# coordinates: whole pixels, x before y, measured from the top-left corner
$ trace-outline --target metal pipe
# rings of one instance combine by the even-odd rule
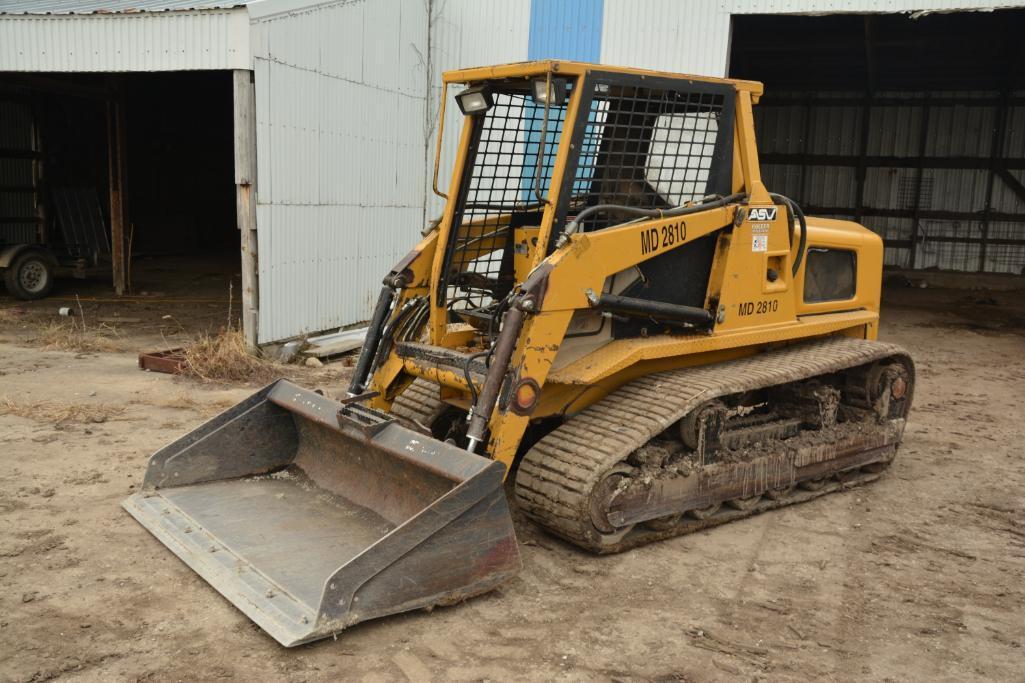
[[[438,180],[440,165],[441,148],[445,117],[447,98],[447,83],[443,83],[443,88],[441,96],[438,125],[438,130],[435,149],[435,153],[432,188],[435,194],[447,200],[449,196],[438,189]]]
[[[363,393],[370,372],[371,366],[376,356],[378,347],[382,338],[382,334],[386,319],[391,310],[395,298],[396,292],[392,287],[386,285],[382,289],[375,307],[371,321],[368,328],[367,335],[358,360],[348,392],[351,397]]]
[[[544,169],[544,160],[543,156],[545,151],[550,104],[552,89],[551,70],[546,71],[546,96],[541,129],[541,133],[538,148],[538,154],[535,171],[534,185],[533,189],[536,197],[540,203],[545,204],[551,203],[541,194],[542,182],[541,175]]]
[[[697,325],[708,324],[712,322],[714,316],[708,311],[701,308],[609,294],[603,294],[598,297],[591,299],[592,305],[598,309],[634,317],[645,317],[693,324]]]
[[[521,298],[508,310],[504,317],[501,330],[498,335],[484,384],[472,408],[467,434],[469,443],[468,450],[473,453],[477,445],[483,440],[486,427],[497,400],[526,315],[523,309],[524,303],[533,299]]]

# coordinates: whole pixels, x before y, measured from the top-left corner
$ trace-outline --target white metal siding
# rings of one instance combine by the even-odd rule
[[[42,16],[0,15],[0,71],[99,72],[250,69],[248,16],[244,8],[231,10],[212,10],[157,13]]]
[[[721,77],[726,75],[730,29],[730,18],[719,0],[691,0],[684,2],[673,0],[605,0],[601,63]]]
[[[414,245],[422,228],[426,73],[427,19],[423,3],[398,0],[336,2],[259,19],[252,25],[257,109],[257,215],[260,283],[259,338],[260,344],[363,321],[369,317],[384,274]]]
[[[441,88],[441,79],[443,72],[455,69],[525,61],[527,57],[530,11],[530,0],[507,0],[493,3],[476,0],[446,0],[434,3],[434,14],[431,19],[431,62],[432,72],[430,109],[427,133],[428,156],[426,190],[428,219],[439,216],[444,209],[444,200],[433,193],[432,186],[434,153]],[[453,94],[459,90],[449,90],[438,187],[444,192],[450,185],[452,167],[462,125],[462,116],[453,99]]]

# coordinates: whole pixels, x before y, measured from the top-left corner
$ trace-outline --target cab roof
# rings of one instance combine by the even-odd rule
[[[544,75],[550,71],[555,75],[565,75],[578,76],[596,72],[676,79],[684,81],[695,81],[728,84],[739,90],[749,91],[755,99],[763,93],[763,84],[756,81],[720,78],[582,62],[558,60],[538,60],[483,67],[478,67],[448,71],[443,74],[443,83],[468,83],[499,79],[518,78],[530,78]]]

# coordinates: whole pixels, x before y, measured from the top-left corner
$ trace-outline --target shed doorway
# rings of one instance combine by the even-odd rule
[[[53,254],[58,266],[53,288],[45,299],[20,305],[55,307],[74,301],[93,305],[99,317],[138,320],[165,335],[180,329],[191,333],[221,326],[240,323],[242,289],[235,170],[234,92],[232,71],[192,71],[186,72],[74,74],[0,73],[0,109],[10,124],[0,150],[0,163],[10,179],[0,191],[0,240],[8,244],[27,241]]]
[[[767,186],[798,201],[809,214],[854,220],[879,233],[886,243],[886,264],[894,268],[1022,275],[1025,268],[1025,41],[1025,9],[975,12],[810,16],[734,15],[729,75],[764,82],[766,94],[755,109],[762,173]]]

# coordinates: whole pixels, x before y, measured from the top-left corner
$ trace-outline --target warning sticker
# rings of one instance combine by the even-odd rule
[[[766,252],[768,244],[768,235],[753,235],[752,240],[752,252]]]

